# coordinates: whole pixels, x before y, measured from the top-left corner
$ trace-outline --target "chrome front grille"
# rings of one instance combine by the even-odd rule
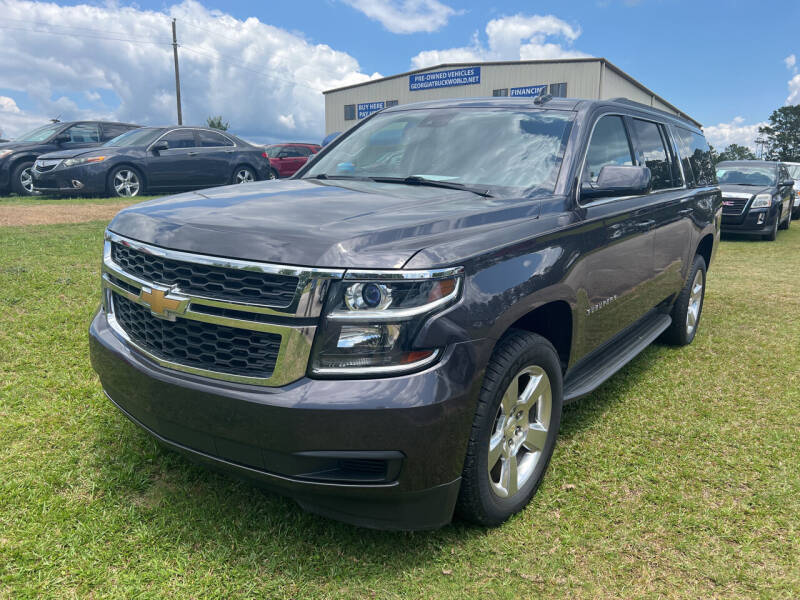
[[[242,269],[233,269],[170,259],[140,251],[121,243],[111,243],[111,259],[125,271],[146,280],[168,286],[176,285],[186,294],[237,302],[250,302],[273,307],[284,308],[291,304],[300,280],[295,276]]]
[[[202,376],[255,385],[283,386],[304,376],[317,323],[329,279],[342,277],[344,271],[295,267],[219,258],[170,250],[138,242],[107,232],[103,263],[104,308],[110,326],[131,348],[164,367]],[[244,287],[230,286],[230,282],[242,283]]]
[[[723,208],[723,214],[732,215],[738,215],[742,214],[747,204],[752,196],[748,194],[724,194],[722,199],[723,203],[722,210]]]

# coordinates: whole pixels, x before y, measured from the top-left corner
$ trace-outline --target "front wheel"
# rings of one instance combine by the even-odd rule
[[[34,188],[32,173],[33,162],[23,162],[16,166],[12,174],[12,190],[19,195],[26,196],[33,196],[38,194]]]
[[[704,300],[707,267],[704,258],[699,255],[695,255],[687,280],[676,300],[671,313],[672,322],[662,335],[662,340],[669,344],[680,346],[689,345],[693,340],[699,326]]]
[[[240,166],[235,169],[232,180],[232,184],[242,184],[255,182],[257,179],[256,175],[253,169],[249,167],[245,166]]]
[[[775,241],[776,239],[781,217],[780,212],[777,216],[769,233],[763,236],[764,241]]]
[[[500,341],[487,367],[469,440],[456,512],[466,520],[485,526],[497,526],[524,508],[540,485],[552,455],[560,423],[562,404],[562,374],[558,354],[550,343],[541,336],[520,330],[513,330]]]
[[[792,218],[791,211],[789,211],[787,215],[787,218],[785,222],[780,225],[780,229],[785,230],[789,230],[791,225]]]
[[[274,169],[270,168],[267,174],[267,179],[273,180],[274,179],[278,179],[279,177],[278,173],[277,173]]]
[[[122,166],[114,169],[109,176],[109,190],[112,195],[118,197],[137,197],[143,190],[143,182],[142,177],[137,170],[127,166]]]

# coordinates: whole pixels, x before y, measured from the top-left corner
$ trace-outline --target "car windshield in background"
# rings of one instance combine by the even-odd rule
[[[24,142],[40,142],[46,140],[64,126],[60,123],[53,123],[55,124],[48,125],[38,128],[23,135],[16,139],[15,141]]]
[[[124,147],[148,145],[158,137],[164,131],[161,129],[133,129],[118,136],[106,142],[103,146],[108,147]]]
[[[456,108],[416,110],[384,113],[374,117],[354,131],[313,164],[303,178],[322,178],[387,179],[416,184],[436,182],[448,186],[490,190],[492,195],[518,196],[553,192],[574,113],[554,110],[516,110],[488,108]]]
[[[728,166],[718,166],[717,172],[718,184],[724,184],[739,185],[762,186],[774,185],[776,180],[776,170],[774,165],[756,166],[734,165]]]
[[[796,180],[800,180],[800,165],[788,165],[787,163],[786,168],[791,178]]]

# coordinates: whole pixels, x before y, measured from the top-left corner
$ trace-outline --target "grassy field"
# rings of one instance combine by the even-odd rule
[[[800,222],[773,242],[725,240],[711,269],[701,329],[692,347],[678,349],[654,345],[593,394],[565,410],[561,434],[548,475],[529,508],[502,527],[489,531],[458,523],[433,533],[388,533],[358,529],[304,513],[293,502],[209,472],[160,447],[128,421],[105,399],[87,358],[86,328],[98,300],[98,270],[103,222],[81,224],[0,228],[0,598],[255,598],[459,598],[800,597]]]
[[[66,196],[62,197],[50,196],[23,196],[12,195],[8,196],[0,196],[0,207],[5,206],[32,206],[56,204],[76,205],[89,203],[96,204],[114,203],[127,200],[125,198],[109,197],[80,197]],[[137,201],[142,201],[153,198],[158,196],[141,196],[134,199]]]

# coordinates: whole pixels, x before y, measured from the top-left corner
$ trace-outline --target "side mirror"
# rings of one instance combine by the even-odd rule
[[[163,151],[169,149],[169,143],[165,140],[161,140],[157,142],[151,147],[151,150],[157,153],[161,151]]]
[[[67,143],[71,140],[71,136],[67,133],[61,133],[56,136],[55,137],[53,141],[57,144]]]
[[[649,167],[635,166],[628,166],[606,165],[601,170],[596,183],[583,183],[581,187],[581,198],[595,198],[640,195],[647,194],[651,188],[651,173]]]

